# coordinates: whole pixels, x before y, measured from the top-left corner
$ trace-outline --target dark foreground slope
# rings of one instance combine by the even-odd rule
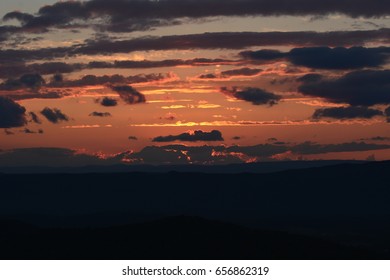
[[[100,258],[104,259],[155,258],[245,258],[286,259],[307,258],[322,259],[389,258],[390,240],[390,190],[389,183],[390,162],[348,164],[266,174],[220,174],[174,173],[159,174],[147,173],[95,174],[0,175],[0,226],[1,258]],[[180,216],[199,218],[166,218]]]
[[[0,223],[2,244],[0,254],[0,259],[162,259],[335,259],[381,259],[389,257],[389,255],[364,248],[359,248],[355,246],[347,246],[316,237],[311,237],[281,232],[258,230],[195,218],[187,217],[178,217],[146,223],[104,228],[55,229],[41,228],[19,224],[13,224],[4,221]]]

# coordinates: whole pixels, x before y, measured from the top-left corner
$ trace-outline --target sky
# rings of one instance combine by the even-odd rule
[[[116,164],[221,164],[271,161],[347,159],[366,160],[390,160],[390,5],[384,0],[365,1],[361,0],[325,1],[301,0],[288,1],[278,0],[125,0],[57,1],[45,0],[18,1],[3,0],[0,4],[1,17],[0,28],[0,166]]]

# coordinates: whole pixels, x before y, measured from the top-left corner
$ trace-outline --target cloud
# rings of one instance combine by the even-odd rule
[[[104,159],[98,156],[85,154],[79,151],[57,148],[39,148],[17,149],[5,151],[0,151],[0,166],[52,166],[56,167],[63,166],[111,165],[121,163],[140,164],[138,163],[151,164],[221,164],[268,161],[273,161],[279,159],[278,155],[282,154],[299,156],[304,155],[314,155],[330,153],[347,152],[359,152],[390,149],[390,145],[382,144],[370,144],[363,142],[354,142],[334,144],[321,144],[310,142],[280,145],[270,144],[261,144],[253,146],[224,146],[226,145],[212,146],[205,145],[199,146],[171,145],[159,146],[148,146],[137,152],[126,151],[121,153]],[[132,136],[129,140],[135,140]]]
[[[11,63],[5,64],[0,70],[0,78],[10,78],[27,73],[40,73],[41,75],[45,75],[61,73],[71,73],[75,71],[79,71],[86,68],[86,64],[77,63],[69,64],[62,62],[55,62],[35,63],[27,65],[23,63]]]
[[[202,74],[198,76],[199,79],[203,79],[207,80],[212,79],[218,79],[222,78],[221,76],[213,73],[209,73],[207,74]]]
[[[51,167],[74,166],[85,166],[99,164],[109,164],[118,163],[117,161],[103,160],[96,156],[84,154],[73,150],[58,148],[25,148],[23,149],[16,149],[4,151],[0,151],[0,166],[11,167],[15,166],[22,167],[20,166],[29,167],[34,166]]]
[[[101,101],[100,99],[100,104],[103,106],[108,107],[112,107],[117,106],[118,103],[116,99],[111,98],[107,97],[104,97]]]
[[[173,121],[177,119],[177,115],[173,113],[166,113],[164,117],[160,117],[160,119],[164,119],[169,121]]]
[[[357,106],[353,106],[349,107],[339,107],[325,108],[317,109],[314,113],[312,117],[315,119],[327,118],[340,119],[370,119],[377,116],[383,116],[383,112],[379,110],[365,107]]]
[[[237,77],[248,77],[255,76],[262,72],[264,70],[260,69],[254,69],[246,67],[245,68],[235,69],[223,71],[221,73],[217,74],[210,73],[208,74],[203,74],[197,77],[200,79],[210,80],[217,79],[222,79],[220,80],[227,79]]]
[[[324,45],[339,46],[360,45],[366,42],[378,41],[384,43],[389,41],[388,37],[383,37],[390,35],[390,29],[383,29],[372,31],[339,31],[316,33],[318,32],[265,32],[261,33],[253,32],[228,32],[179,35],[173,35],[157,37],[144,37],[127,40],[117,41],[98,40],[94,41],[90,41],[86,44],[76,48],[74,52],[78,54],[85,54],[89,55],[105,53],[126,53],[134,51],[159,50],[182,49],[240,49],[253,46],[277,46],[281,45],[294,46],[313,46]],[[265,57],[269,58],[271,54],[268,50]],[[272,56],[278,55],[275,51]],[[368,39],[368,35],[373,36]],[[284,54],[278,54],[284,56]]]
[[[22,132],[26,134],[42,134],[45,132],[41,129],[37,130],[39,131],[34,131],[27,128],[25,128],[25,129],[20,132]]]
[[[125,40],[112,40],[104,39],[88,40],[73,46],[35,49],[6,49],[0,50],[0,62],[5,65],[12,63],[22,63],[33,60],[45,60],[82,55],[91,55],[123,53],[128,53],[136,51],[166,50],[209,49],[240,49],[257,46],[295,46],[299,47],[316,46],[341,46],[362,45],[367,43],[388,44],[390,35],[390,27],[376,30],[352,31],[312,32],[307,31],[285,32],[229,32],[209,33],[182,35],[170,35],[158,37],[142,37]],[[148,62],[143,63],[139,61],[138,65],[147,65]],[[175,63],[175,59],[164,63]],[[100,66],[109,65],[105,63],[100,62]]]
[[[15,26],[0,26],[0,43],[4,41],[8,40],[11,35],[17,33],[19,30],[19,28]]]
[[[279,159],[281,154],[289,155],[298,158],[304,155],[315,155],[331,153],[346,152],[360,152],[387,149],[390,149],[390,145],[382,144],[370,144],[363,142],[354,142],[335,144],[321,144],[310,142],[304,142],[295,144],[280,144],[270,143],[251,146],[226,146],[222,145],[218,146],[187,146],[183,145],[147,146],[139,152],[124,155],[125,158],[132,162],[154,164],[221,164],[268,161],[273,161]]]
[[[385,114],[387,117],[387,122],[389,122],[390,124],[390,107],[389,107],[385,109]]]
[[[264,50],[252,51],[244,51],[240,53],[241,56],[245,58],[250,59],[266,61],[274,61],[286,58],[287,54],[277,50],[273,50],[265,49]]]
[[[10,99],[5,97],[0,97],[0,128],[6,128],[19,127],[24,126],[27,122],[25,112],[26,114],[26,109],[22,106]]]
[[[96,117],[111,117],[112,115],[108,112],[95,112],[97,111],[93,112],[90,114],[89,115],[89,116]]]
[[[11,99],[13,100],[17,100],[36,99],[59,99],[65,96],[66,94],[59,92],[49,92],[45,93],[33,92],[34,93],[28,92],[22,92],[24,93],[7,94],[6,96]]]
[[[365,70],[363,71],[357,71],[348,73],[341,77],[330,79],[322,78],[316,81],[305,81],[298,89],[301,93],[305,95],[323,98],[334,103],[346,103],[355,106],[371,106],[379,104],[390,104],[390,70],[377,71],[371,70]]]
[[[126,60],[116,61],[113,63],[97,61],[93,61],[88,64],[88,68],[125,68],[123,69],[132,68],[158,68],[163,67],[186,66],[200,66],[221,65],[225,65],[238,64],[242,61],[238,61],[223,59],[193,58],[195,59],[182,60],[184,59],[174,59],[157,61],[143,60],[142,61]]]
[[[87,2],[69,1],[63,1],[44,6],[34,15],[17,11],[8,13],[4,16],[3,20],[17,20],[21,23],[20,32],[46,32],[52,28],[70,28],[76,25],[92,26],[97,29],[113,32],[130,32],[139,30],[143,31],[162,26],[179,24],[208,17],[231,16],[279,16],[283,15],[300,16],[308,15],[315,16],[323,16],[331,14],[343,14],[353,17],[377,17],[389,15],[390,11],[385,0],[372,0],[369,5],[365,0],[350,0],[326,2],[315,2],[307,0],[288,2],[281,0],[270,1],[266,0],[245,0],[241,1],[233,0],[226,0],[222,2],[203,0],[196,1],[188,0],[140,1],[117,0],[109,2],[101,0],[92,0]]]
[[[139,139],[135,136],[130,136],[129,135],[128,140],[136,141]]]
[[[64,81],[66,80],[58,81],[54,81],[47,86],[56,87],[78,87],[99,85],[112,84],[134,84],[138,83],[161,82],[166,81],[175,78],[175,75],[172,73],[164,74],[158,73],[160,74],[139,74],[139,75],[124,77],[126,76],[116,74],[110,76],[106,75],[102,76],[91,75],[87,75],[81,78],[82,79]]]
[[[55,108],[51,109],[52,108],[45,107],[40,113],[44,116],[45,116],[47,120],[55,124],[60,122],[63,121],[69,121],[69,117],[62,113],[59,109]]]
[[[385,149],[389,149],[390,145],[384,145],[370,144],[363,142],[353,142],[338,144],[319,144],[311,142],[304,142],[304,143],[293,146],[290,150],[295,153],[304,155],[311,154],[337,153],[338,152],[352,152],[365,151]]]
[[[320,74],[310,73],[311,74],[307,74],[298,78],[297,79],[298,82],[305,83],[313,83],[321,81],[324,77],[324,76]]]
[[[60,58],[66,56],[75,56],[71,53],[74,51],[74,47],[55,47],[53,48],[49,48],[27,49],[6,49],[0,50],[0,62],[4,64],[4,65],[8,65],[14,63],[23,63],[27,61],[36,60],[50,60],[56,58]]]
[[[7,136],[9,135],[13,135],[16,134],[11,131],[7,129],[4,129],[5,136],[6,134]]]
[[[188,157],[184,152],[179,149],[175,149],[163,148],[152,146],[146,146],[141,151],[134,153],[129,153],[131,154],[126,153],[121,155],[122,161],[149,164],[185,164],[189,163]]]
[[[0,85],[0,90],[15,90],[27,88],[36,89],[40,88],[41,86],[45,84],[45,81],[40,74],[26,74],[19,77],[21,78],[15,79],[9,79]]]
[[[0,69],[0,78],[8,78],[18,76],[27,73],[39,73],[42,75],[54,74],[51,84],[58,86],[64,80],[61,73],[70,73],[86,69],[104,69],[108,68],[123,69],[133,69],[156,68],[182,66],[200,66],[223,65],[239,65],[247,62],[240,60],[217,59],[197,58],[187,60],[179,59],[155,61],[145,60],[140,61],[136,60],[124,60],[111,62],[101,61],[92,61],[88,63],[72,63],[56,62],[36,63],[27,65],[23,63],[8,63],[3,65]],[[143,75],[135,75],[137,76],[141,78]],[[150,74],[154,76],[158,74]]]
[[[204,141],[224,141],[223,137],[221,132],[217,130],[213,130],[210,132],[204,132],[200,130],[197,130],[192,133],[191,132],[183,133],[178,135],[160,136],[157,137],[153,139],[153,142],[164,142],[183,141],[191,142]]]
[[[297,48],[290,51],[288,55],[289,60],[294,64],[298,66],[304,66],[312,68],[327,69],[354,69],[368,67],[377,67],[386,64],[389,58],[390,52],[390,48],[386,47],[372,48],[357,47],[347,48],[337,47],[339,48],[320,47],[315,48]]]
[[[144,95],[136,90],[136,89],[128,85],[111,85],[110,87],[111,89],[119,94],[122,100],[123,100],[128,104],[146,103],[146,99]]]
[[[245,58],[253,59],[263,61],[275,61],[285,59],[297,66],[303,66],[311,68],[324,69],[357,69],[367,67],[377,67],[385,65],[389,61],[390,53],[390,48],[388,47],[369,48],[361,47],[353,47],[349,48],[339,47],[334,48],[324,47],[308,47],[304,48],[295,48],[286,53],[275,50],[247,51],[239,53]]]
[[[360,140],[365,141],[390,141],[390,137],[376,136],[377,137],[365,138],[360,139]]]
[[[39,73],[42,75],[54,74],[59,73],[71,73],[78,70],[82,70],[83,68],[83,64],[79,63],[68,64],[63,62],[45,62],[45,63],[38,64],[40,63],[35,63],[28,65],[24,71],[28,72],[32,72]]]
[[[246,67],[245,68],[235,69],[224,71],[221,72],[221,75],[225,77],[240,76],[254,76],[258,74],[264,70],[260,69],[253,69]]]
[[[33,112],[29,112],[28,114],[30,117],[30,122],[36,123],[37,124],[41,124],[41,121],[37,114],[36,114]]]
[[[233,97],[237,99],[246,101],[250,102],[254,105],[267,105],[271,106],[276,105],[281,98],[280,96],[266,91],[262,89],[256,88],[252,88],[250,87],[239,90],[238,88],[234,87],[230,89],[226,88],[227,87],[223,87],[219,90],[225,94]]]

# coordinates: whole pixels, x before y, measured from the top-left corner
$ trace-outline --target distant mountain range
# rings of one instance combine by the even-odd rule
[[[227,172],[232,166],[226,166],[226,172],[212,173],[170,171],[166,172],[102,172],[74,174],[57,173],[39,174],[0,174],[0,258],[64,258],[68,259],[91,258],[105,259],[152,258],[167,258],[204,259],[217,258],[240,259],[244,258],[267,259],[371,259],[390,258],[390,189],[389,185],[390,161],[382,162],[333,162],[317,162],[323,166],[303,168],[304,163],[296,162],[298,169],[258,174],[248,172],[248,167],[259,167],[263,164],[245,166],[246,171]]]
[[[128,165],[124,164],[112,165],[96,165],[80,167],[68,167],[32,166],[10,167],[0,167],[0,173],[29,174],[36,173],[40,174],[57,173],[72,173],[76,174],[87,173],[114,173],[137,172],[163,173],[172,172],[210,173],[223,173],[227,174],[248,173],[266,173],[307,168],[327,166],[350,163],[351,164],[357,164],[366,163],[366,161],[340,160],[318,160],[314,161],[284,161],[266,162],[239,164],[219,165],[192,165],[188,164],[182,165]]]

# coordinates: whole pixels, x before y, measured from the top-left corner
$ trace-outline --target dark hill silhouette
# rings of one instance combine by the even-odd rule
[[[222,240],[220,244],[235,243],[237,248],[226,254],[226,258],[250,258],[247,252],[252,247],[260,246],[254,240],[270,240],[271,244],[285,244],[294,236],[307,244],[312,238],[317,245],[328,244],[316,254],[303,255],[297,250],[276,251],[281,253],[274,256],[272,250],[264,250],[264,255],[255,255],[266,259],[279,258],[345,258],[355,248],[356,259],[365,254],[367,258],[387,257],[390,247],[390,191],[389,180],[390,162],[373,162],[361,164],[344,164],[263,174],[244,173],[238,174],[215,174],[172,172],[164,173],[124,173],[56,174],[0,174],[0,219],[15,221],[2,226],[5,232],[14,232],[6,238],[1,238],[2,245],[7,246],[7,238],[23,243],[29,249],[34,242],[53,251],[45,251],[47,258],[55,258],[59,256],[55,248],[61,248],[65,235],[73,236],[75,244],[81,244],[88,239],[96,241],[102,249],[102,258],[122,258],[119,251],[115,256],[115,236],[120,236],[120,232],[141,232],[135,237],[142,245],[153,244],[159,233],[172,242],[184,223],[192,229],[198,225],[208,246],[203,256],[196,253],[195,236],[187,232],[178,250],[188,244],[190,252],[182,258],[191,258],[191,249],[195,258],[210,258],[216,256],[206,237],[218,232],[217,222],[209,222],[202,220],[163,220],[168,217],[182,216],[199,218],[226,223],[227,231],[233,230],[232,224],[246,228],[241,233]],[[151,258],[160,252],[157,245],[155,253],[152,246],[148,247]],[[342,246],[332,254],[327,253],[328,246]],[[78,249],[71,258],[79,254],[80,258],[86,253]],[[39,252],[30,249],[31,259]],[[145,229],[149,225],[152,229],[153,237]],[[34,231],[45,237],[37,240]],[[24,223],[34,225],[22,229]],[[105,231],[109,231],[107,239],[103,239]],[[247,246],[244,240],[253,240]]]
[[[10,232],[10,223],[0,223],[2,246],[0,253],[0,259],[162,259],[335,259],[381,259],[389,256],[365,249],[342,245],[318,238],[273,231],[264,231],[196,218],[188,217],[176,217],[147,223],[105,228],[63,229],[46,229],[26,225],[21,228],[19,223],[16,230]]]
[[[78,167],[59,167],[37,166],[4,167],[0,167],[0,173],[17,174],[47,174],[52,173],[56,174],[61,173],[73,174],[94,173],[119,173],[138,172],[159,173],[176,172],[197,173],[220,174],[256,173],[266,173],[308,168],[328,166],[345,163],[356,164],[366,163],[365,161],[341,160],[317,160],[313,161],[283,161],[265,162],[242,164],[214,165],[194,165],[190,164],[176,165],[128,165],[124,164],[110,165],[97,165]]]

